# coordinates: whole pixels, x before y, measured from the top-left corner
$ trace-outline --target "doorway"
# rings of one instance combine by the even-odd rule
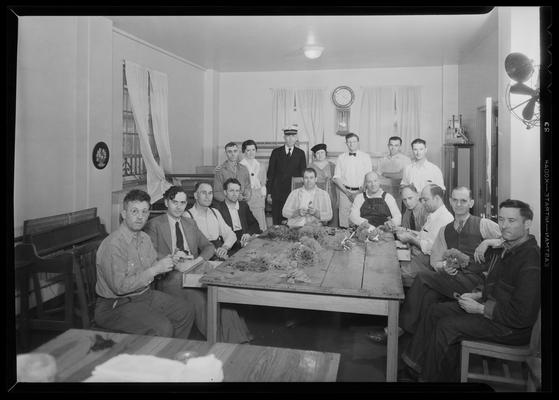
[[[498,206],[498,129],[498,108],[497,103],[488,97],[485,105],[478,107],[476,118],[476,125],[479,130],[480,143],[476,152],[474,165],[477,166],[476,177],[473,190],[473,194],[475,202],[472,214],[497,220]],[[488,119],[487,112],[488,104],[490,104],[491,113]]]

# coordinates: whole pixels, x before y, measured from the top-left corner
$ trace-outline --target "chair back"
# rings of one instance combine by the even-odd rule
[[[292,177],[291,184],[291,191],[292,191],[303,186],[303,177]],[[330,196],[330,180],[325,180],[327,181],[322,181],[318,182],[317,180],[317,185],[320,189],[325,190]]]
[[[541,354],[541,308],[538,312],[538,316],[532,330],[530,342],[530,346],[531,354],[540,358]]]
[[[95,289],[97,276],[96,265],[96,256],[97,250],[102,240],[88,243],[73,250],[72,252],[74,259],[74,272],[76,280],[78,304],[79,315],[84,329],[90,328],[93,322],[93,318],[96,300],[96,293]]]

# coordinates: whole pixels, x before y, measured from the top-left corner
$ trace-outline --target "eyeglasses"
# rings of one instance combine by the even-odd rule
[[[133,209],[128,212],[134,217],[137,217],[141,215],[144,216],[149,216],[150,212],[150,210],[141,210],[141,211],[137,209]]]
[[[419,197],[419,201],[422,202],[422,203],[427,201],[427,199],[422,197]]]

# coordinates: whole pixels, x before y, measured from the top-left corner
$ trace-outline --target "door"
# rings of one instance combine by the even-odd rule
[[[480,145],[474,156],[475,159],[474,166],[477,170],[475,174],[476,178],[473,187],[473,194],[475,203],[472,211],[474,215],[484,216],[488,218],[496,218],[498,209],[498,175],[497,171],[498,159],[498,146],[497,123],[498,109],[496,103],[491,98],[487,98],[486,105],[479,107],[476,119],[476,125],[479,130]],[[491,105],[491,114],[487,116],[487,104]]]

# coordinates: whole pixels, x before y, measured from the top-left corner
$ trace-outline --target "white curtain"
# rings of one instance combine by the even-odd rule
[[[150,89],[151,107],[153,131],[161,166],[166,173],[172,173],[172,160],[170,148],[170,143],[168,127],[168,86],[167,75],[157,71],[149,70],[149,74],[151,83]]]
[[[148,71],[146,68],[126,60],[125,65],[126,80],[134,117],[138,131],[140,142],[140,148],[147,172],[147,189],[153,203],[160,199],[165,191],[171,186],[165,179],[164,171],[156,162],[150,147],[148,135],[149,127],[148,77]]]
[[[398,87],[395,91],[395,97],[396,135],[402,137],[402,151],[408,154],[412,141],[416,138],[420,137],[421,89],[421,87]]]
[[[299,89],[295,91],[297,108],[302,126],[303,130],[308,135],[309,147],[311,147],[315,144],[324,142],[324,89],[310,88],[308,89]]]
[[[293,109],[295,97],[293,89],[280,88],[278,89],[272,89],[272,127],[273,137],[275,141],[279,141],[283,140],[283,129],[289,126],[293,123]]]
[[[360,138],[361,146],[361,150],[371,153],[381,153],[385,152],[388,138],[394,134],[394,100],[393,87],[367,87],[363,88],[360,115],[360,121],[358,134]]]

